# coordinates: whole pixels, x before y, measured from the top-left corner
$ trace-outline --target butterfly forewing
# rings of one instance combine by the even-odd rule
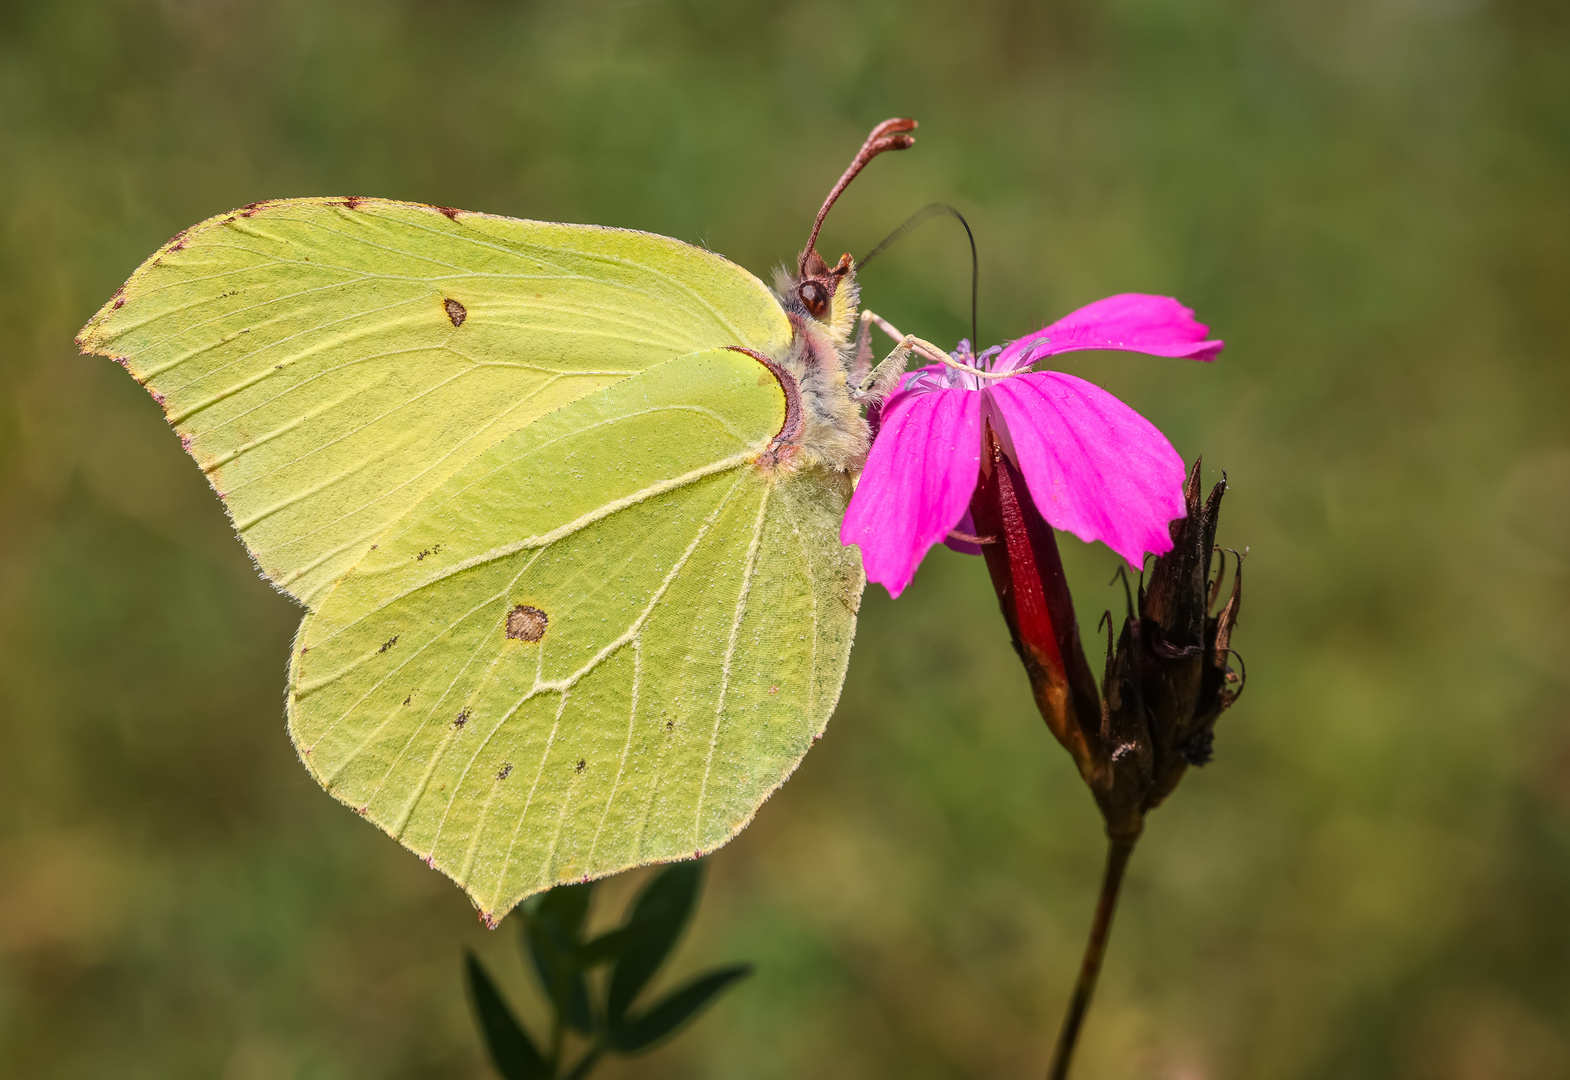
[[[848,493],[844,476],[817,471],[775,477],[754,464],[784,421],[784,394],[768,369],[740,352],[717,350],[671,360],[564,407],[495,444],[449,477],[406,515],[307,617],[295,648],[290,706],[291,731],[307,765],[329,789],[457,880],[493,918],[528,894],[561,882],[710,850],[740,829],[824,729],[843,678],[862,580],[854,550],[841,548],[835,536]]]
[[[268,203],[214,218],[185,232],[148,261],[82,332],[83,348],[117,357],[154,393],[224,501],[243,539],[269,578],[309,606],[368,551],[376,537],[477,454],[549,412],[665,360],[707,348],[740,345],[778,356],[791,334],[779,305],[756,278],[722,258],[667,238],[623,230],[525,221],[373,199],[301,199]]]

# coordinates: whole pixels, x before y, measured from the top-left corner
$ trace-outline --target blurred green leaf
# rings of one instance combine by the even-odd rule
[[[550,1072],[543,1058],[485,970],[473,953],[469,951],[466,955],[468,982],[473,1004],[491,1059],[497,1070],[507,1080],[549,1080]]]
[[[556,887],[544,893],[534,911],[533,918],[555,924],[566,938],[576,943],[581,935],[583,925],[587,918],[594,887],[593,881]]]
[[[570,1070],[562,1074],[561,1080],[580,1080],[590,1072],[599,1061],[606,1049],[600,1044],[594,1044]]]
[[[593,1028],[593,1017],[582,963],[579,956],[579,940],[592,896],[592,882],[558,887],[547,892],[533,911],[526,914],[524,932],[528,950],[543,987],[562,1019],[576,1031],[587,1033]]]
[[[716,970],[696,978],[672,992],[642,1015],[626,1018],[610,1028],[610,1044],[619,1052],[630,1053],[644,1050],[672,1034],[709,1004],[729,985],[752,973],[753,965],[739,964]]]
[[[635,937],[640,929],[634,925],[625,925],[603,933],[579,946],[577,953],[580,964],[587,968],[609,961],[617,961],[628,942]]]
[[[703,871],[701,861],[673,863],[651,880],[639,894],[625,928],[627,935],[610,977],[607,999],[607,1017],[613,1028],[620,1022],[635,999],[670,953],[695,906]]]

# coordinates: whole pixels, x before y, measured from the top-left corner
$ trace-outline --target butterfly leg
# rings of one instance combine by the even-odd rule
[[[862,339],[870,339],[870,332],[871,326],[875,325],[893,340],[898,342],[907,337],[887,320],[870,310],[863,310],[860,315],[861,330],[860,334]],[[868,340],[868,347],[870,350],[870,340]]]
[[[873,404],[881,402],[895,389],[907,366],[913,342],[909,340],[902,340],[891,353],[868,374],[857,387],[852,390],[850,396],[854,402]]]
[[[846,382],[850,387],[856,387],[867,377],[873,366],[873,352],[871,340],[872,325],[867,312],[860,319],[853,358],[848,366]]]
[[[904,372],[912,352],[941,363],[952,363],[947,355],[934,345],[912,335],[902,334],[889,322],[868,309],[861,313],[862,331],[858,343],[858,357],[870,325],[876,325],[897,342],[895,349],[852,389],[850,396],[857,403],[878,403],[892,393]],[[870,353],[870,341],[866,341],[866,348]]]

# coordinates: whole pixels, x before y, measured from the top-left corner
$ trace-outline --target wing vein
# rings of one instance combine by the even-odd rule
[[[586,867],[592,869],[599,839],[620,785],[634,738],[642,676],[642,657],[641,638],[635,635],[630,643],[633,649],[633,677],[630,692],[629,719],[626,738],[618,762],[618,767],[604,806],[598,820],[585,861]]]
[[[768,507],[774,486],[768,483],[764,488],[747,554],[742,584],[734,609],[732,624],[722,665],[721,680],[715,708],[715,718],[708,749],[703,776],[694,813],[694,829],[695,841],[701,848],[702,832],[702,811],[711,774],[719,734],[722,724],[734,657],[757,565]]]

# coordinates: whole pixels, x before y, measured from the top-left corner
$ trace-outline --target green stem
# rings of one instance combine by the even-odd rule
[[[558,1077],[563,1054],[565,1033],[563,1016],[559,1008],[555,1013],[552,1033],[550,1054],[548,1063],[550,1075],[554,1077]]]
[[[604,1049],[602,1044],[598,1042],[591,1045],[576,1065],[563,1076],[563,1080],[579,1080],[587,1074],[597,1062]]]
[[[1048,1076],[1049,1080],[1066,1080],[1075,1046],[1096,985],[1118,900],[1120,887],[1136,838],[1109,838],[1108,855],[1096,911],[1074,992],[1065,1015]]]

